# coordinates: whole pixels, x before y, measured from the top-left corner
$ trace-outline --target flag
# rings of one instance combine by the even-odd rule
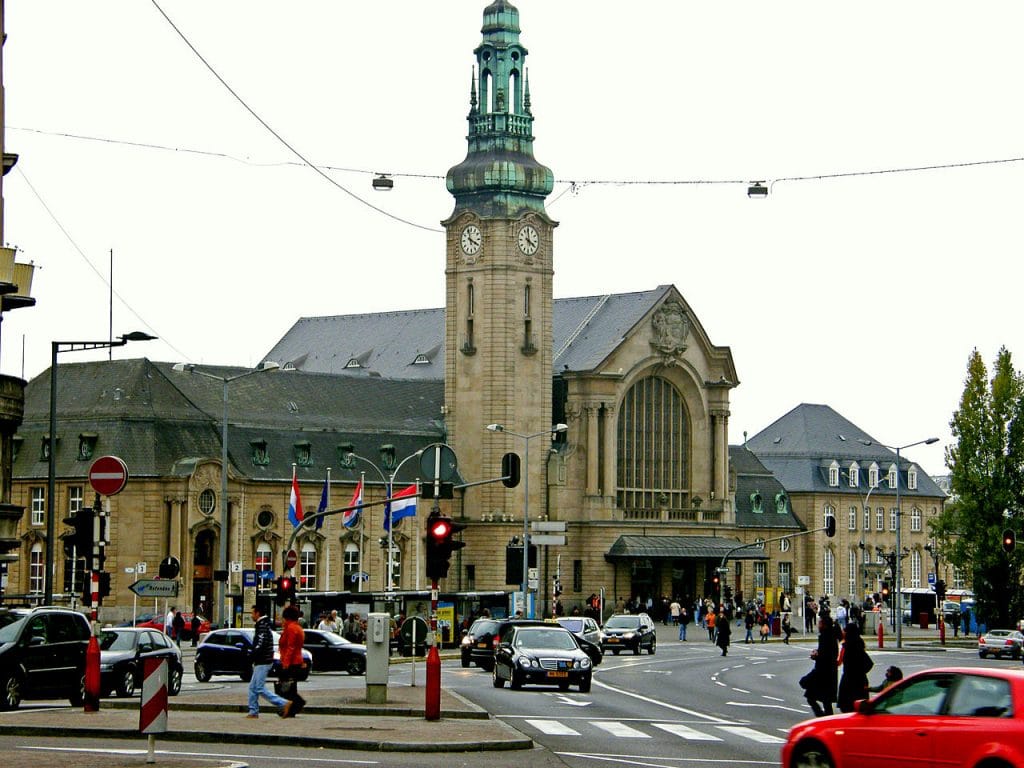
[[[356,507],[353,509],[349,509],[343,512],[342,523],[345,528],[353,528],[359,523],[363,501],[363,481],[362,477],[357,484],[352,498],[348,507]]]
[[[405,517],[416,515],[417,493],[417,485],[413,484],[391,495],[391,499],[386,506],[384,524],[385,530],[391,530],[391,523],[397,523]]]
[[[328,491],[329,479],[325,478],[319,503],[317,510],[318,515],[326,511],[328,506]],[[322,528],[326,516],[317,516],[315,523],[315,528],[318,530]]]
[[[303,519],[303,512],[296,471],[293,465],[293,475],[291,492],[289,504],[288,517],[294,527],[299,526]]]

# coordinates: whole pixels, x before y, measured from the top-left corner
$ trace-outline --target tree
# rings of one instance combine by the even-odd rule
[[[946,448],[946,462],[951,474],[951,499],[942,513],[930,526],[943,553],[951,564],[971,577],[979,618],[994,627],[1013,626],[1024,610],[1020,587],[1021,553],[1016,550],[1008,556],[1000,545],[1003,531],[1008,527],[1019,531],[1024,512],[1024,378],[1013,367],[1010,352],[1003,347],[999,351],[991,380],[978,351],[973,349],[968,361],[966,381],[958,409],[954,413],[950,423],[955,443]]]

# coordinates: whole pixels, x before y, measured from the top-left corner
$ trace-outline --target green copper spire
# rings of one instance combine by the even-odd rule
[[[553,188],[553,173],[533,157],[533,126],[526,59],[527,51],[519,42],[520,32],[518,10],[506,0],[495,0],[483,11],[482,44],[475,51],[477,63],[471,85],[467,157],[463,162],[449,170],[446,180],[447,187],[456,199],[456,211],[469,208],[486,217],[514,217],[526,210],[544,212],[544,201]]]

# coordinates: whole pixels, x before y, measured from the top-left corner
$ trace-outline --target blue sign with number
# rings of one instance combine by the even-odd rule
[[[243,587],[257,587],[257,572],[254,570],[243,570]]]

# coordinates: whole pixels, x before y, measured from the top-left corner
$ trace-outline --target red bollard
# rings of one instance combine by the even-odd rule
[[[425,720],[440,720],[440,689],[441,663],[436,644],[429,647],[426,660]]]
[[[946,637],[945,626],[945,622],[944,618],[940,616],[939,620],[940,640],[940,645],[945,645]]]
[[[84,703],[84,713],[99,712],[101,680],[101,656],[97,637],[94,635],[90,637],[86,653]]]
[[[877,634],[878,636],[878,648],[881,649],[884,647],[884,621],[879,613],[878,630]]]

